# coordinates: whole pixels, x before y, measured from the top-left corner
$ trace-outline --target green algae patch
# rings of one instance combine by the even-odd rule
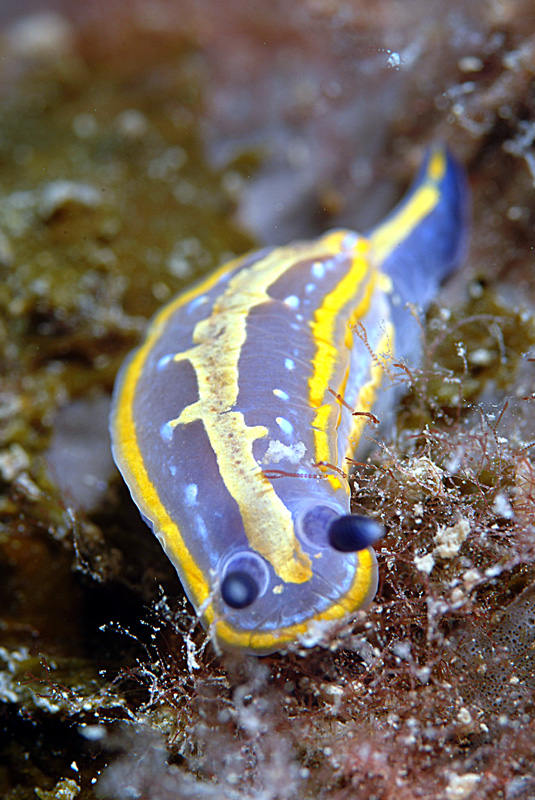
[[[516,293],[507,299],[490,286],[476,282],[469,285],[466,299],[452,308],[437,304],[429,313],[426,328],[422,328],[422,364],[395,364],[395,379],[405,384],[408,390],[402,399],[398,419],[398,431],[410,430],[440,420],[452,422],[479,405],[489,411],[492,404],[497,416],[507,401],[518,402],[523,398],[527,401],[529,392],[528,376],[530,352],[535,345],[535,319],[531,305]]]
[[[15,703],[29,715],[37,717],[41,714],[65,718],[76,719],[81,723],[88,720],[95,721],[124,717],[124,700],[110,689],[108,682],[94,670],[86,660],[61,657],[52,659],[48,662],[42,657],[38,658],[25,647],[13,651],[0,646],[0,659],[4,679],[0,688],[0,696],[3,702]]]
[[[449,380],[438,376],[430,381],[430,393],[441,406],[457,407],[461,403],[468,403],[481,396],[490,381],[494,384],[494,393],[506,394],[515,381],[521,361],[535,343],[535,320],[527,305],[519,298],[510,298],[508,302],[490,287],[475,282],[470,289],[473,295],[468,302],[451,312],[443,310],[430,320],[430,349],[436,362],[442,366]],[[457,384],[457,391],[451,387]]]
[[[49,791],[38,788],[36,788],[36,794],[39,800],[74,800],[80,792],[80,788],[74,780],[70,779],[65,779],[60,781],[59,781],[53,789]]]
[[[245,250],[251,243],[228,222],[232,204],[223,186],[223,176],[211,170],[203,158],[197,134],[200,85],[192,66],[196,55],[186,44],[158,57],[158,67],[148,81],[152,65],[144,63],[142,71],[114,74],[108,63],[89,63],[73,52],[68,86],[58,65],[50,66],[46,75],[26,75],[17,91],[2,100],[0,160],[2,167],[0,215],[0,257],[1,369],[15,394],[23,375],[31,385],[26,403],[37,409],[39,419],[27,419],[27,427],[48,426],[47,413],[69,397],[96,386],[110,387],[119,363],[139,337],[146,320],[165,299],[233,253]],[[31,431],[19,430],[18,440],[23,447]]]

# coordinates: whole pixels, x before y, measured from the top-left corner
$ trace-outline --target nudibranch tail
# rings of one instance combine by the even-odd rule
[[[466,237],[466,191],[461,170],[443,147],[432,148],[413,187],[394,211],[365,237],[346,230],[332,231],[313,241],[263,250],[232,261],[164,307],[151,323],[145,340],[123,365],[115,387],[110,425],[114,457],[138,507],[158,537],[206,628],[222,646],[259,655],[279,650],[305,637],[310,630],[340,620],[371,602],[377,587],[377,567],[373,544],[383,529],[375,520],[351,515],[346,459],[359,445],[393,358],[406,355],[414,341],[404,306],[408,300],[425,307],[440,281],[460,258]]]
[[[466,252],[468,236],[468,192],[465,174],[453,156],[442,145],[435,145],[429,149],[420,170],[408,192],[401,201],[385,219],[366,234],[370,241],[374,260],[381,271],[390,277],[403,302],[408,302],[425,307],[434,295],[440,283],[459,266]]]

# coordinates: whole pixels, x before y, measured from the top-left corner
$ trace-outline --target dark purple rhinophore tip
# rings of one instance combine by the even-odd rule
[[[384,528],[380,523],[373,519],[365,516],[355,515],[344,515],[334,520],[330,525],[328,534],[330,543],[333,548],[341,552],[355,552],[367,548],[376,542],[384,533]]]
[[[229,571],[221,583],[221,594],[225,603],[232,608],[237,609],[242,609],[251,605],[257,599],[259,592],[259,587],[257,582],[252,575],[242,570]]]

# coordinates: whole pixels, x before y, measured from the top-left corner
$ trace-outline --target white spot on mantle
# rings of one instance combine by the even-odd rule
[[[191,301],[187,308],[188,312],[192,312],[201,305],[207,302],[209,298],[205,295],[201,295]]]
[[[284,433],[288,436],[292,435],[294,430],[293,426],[290,421],[282,417],[276,417],[276,421],[279,426]]]
[[[295,295],[291,295],[287,297],[286,297],[283,302],[288,306],[293,309],[295,309],[299,308],[300,302],[300,298]]]
[[[320,279],[324,277],[325,273],[325,267],[322,262],[318,261],[313,263],[311,270],[312,274],[315,278]]]
[[[184,492],[185,496],[185,501],[187,505],[196,505],[197,503],[198,489],[198,485],[194,483],[189,483],[191,484],[186,485]]]
[[[162,439],[167,442],[171,442],[173,435],[174,428],[173,421],[168,421],[161,426],[160,430],[160,434]]]
[[[280,389],[276,388],[277,389],[273,389],[273,394],[280,399],[285,400],[289,400],[289,397],[288,393]]]
[[[163,356],[158,360],[157,365],[157,370],[160,371],[166,367],[169,363],[173,361],[175,354],[168,354]]]

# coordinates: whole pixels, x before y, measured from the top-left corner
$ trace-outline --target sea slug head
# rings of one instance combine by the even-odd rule
[[[209,602],[201,613],[216,642],[224,649],[239,650],[260,655],[283,649],[294,643],[307,643],[311,630],[326,627],[367,606],[375,594],[377,583],[377,568],[373,545],[383,532],[382,526],[373,518],[345,513],[332,502],[310,501],[299,505],[292,517],[298,553],[293,556],[302,569],[280,570],[278,574],[268,559],[251,548],[236,547],[219,563]]]

